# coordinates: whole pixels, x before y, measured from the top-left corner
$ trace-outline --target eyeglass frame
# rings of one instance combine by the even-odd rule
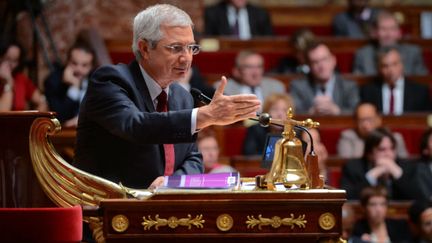
[[[198,44],[192,44],[184,45],[176,44],[172,44],[170,45],[164,45],[165,48],[169,49],[172,54],[178,54],[188,52],[188,51],[192,53],[192,55],[197,55],[201,50],[201,46]],[[180,49],[175,49],[179,47],[181,47],[181,51]],[[194,51],[194,48],[197,48],[196,51]]]

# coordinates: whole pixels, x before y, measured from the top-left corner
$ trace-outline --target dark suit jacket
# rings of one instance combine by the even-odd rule
[[[342,174],[340,184],[342,189],[346,190],[347,195],[347,199],[359,199],[360,193],[362,189],[366,187],[371,186],[366,178],[366,173],[370,170],[371,166],[368,162],[362,159],[354,159],[349,161],[343,166],[342,170]],[[397,162],[403,171],[403,175],[397,180],[391,180],[391,192],[390,199],[401,200],[406,200],[421,199],[422,197],[418,188],[414,186],[413,178],[415,177],[416,170],[414,165],[410,162]]]
[[[156,112],[148,90],[137,62],[133,61],[129,66],[124,64],[104,66],[98,69],[91,77],[86,95],[81,104],[77,134],[76,163],[77,167],[117,183],[121,182],[126,186],[138,188],[147,188],[155,178],[164,174],[165,163],[163,145],[165,143],[175,143],[175,174],[203,173],[202,158],[194,142],[196,136],[191,135],[191,114],[193,106],[193,100],[190,94],[183,88],[177,84],[171,84],[168,101],[169,112],[163,113]]]
[[[243,143],[243,154],[246,155],[262,155],[265,144],[266,138],[267,135],[270,131],[269,127],[262,127],[261,125],[257,124],[256,125],[250,126],[247,130],[245,139]]]
[[[45,87],[45,93],[49,106],[50,110],[57,112],[57,117],[60,122],[63,122],[72,118],[78,115],[79,109],[80,101],[76,101],[71,99],[67,96],[67,92],[70,86],[63,82],[63,68],[57,67],[47,78],[44,83]]]
[[[412,236],[409,230],[409,226],[407,221],[403,220],[395,219],[385,219],[388,234],[392,243],[400,243],[405,242],[407,243],[412,242]],[[365,233],[370,234],[371,230],[368,222],[364,219],[363,219],[356,222],[353,229],[352,236],[360,238]]]
[[[419,189],[421,191],[421,195],[427,200],[428,200],[432,201],[432,172],[430,168],[430,164],[431,162],[422,161],[418,161],[417,164],[417,171],[415,179],[416,180],[415,184]]]
[[[204,13],[205,35],[216,36],[227,35],[231,35],[232,31],[229,24],[227,14],[227,7],[228,5],[226,1],[223,1],[215,5],[206,8]],[[250,29],[252,37],[259,36],[272,35],[273,33],[272,27],[269,15],[264,9],[254,6],[250,4],[247,4],[246,7],[248,13]]]
[[[430,101],[429,91],[427,86],[420,84],[407,80],[405,80],[404,89],[404,97],[403,112],[418,112],[431,110]],[[382,94],[382,90],[383,82],[380,80],[377,80],[365,85],[361,88],[360,95],[362,102],[369,102],[375,104],[379,110],[379,111],[383,112]]]

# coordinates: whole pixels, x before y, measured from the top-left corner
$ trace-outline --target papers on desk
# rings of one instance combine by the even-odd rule
[[[228,189],[238,187],[240,182],[240,174],[237,172],[231,172],[227,173],[200,174],[182,175],[165,176],[163,188],[171,188],[194,189]]]

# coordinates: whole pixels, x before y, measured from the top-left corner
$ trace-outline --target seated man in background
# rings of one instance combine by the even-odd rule
[[[286,93],[284,84],[278,80],[264,76],[264,58],[258,53],[251,51],[241,51],[237,56],[235,62],[235,66],[232,71],[233,79],[229,79],[225,89],[225,94],[229,95],[242,94],[255,94],[262,103],[270,95],[274,93]],[[220,84],[220,80],[214,84],[215,89]]]
[[[416,231],[417,235],[416,240],[412,242],[419,243],[428,243],[432,242],[432,200],[418,200],[413,202],[413,203],[409,209],[409,216],[411,221],[415,226]]]
[[[385,11],[380,11],[377,16],[374,22],[372,32],[373,43],[367,45],[356,51],[354,61],[353,72],[357,74],[372,75],[377,74],[377,60],[376,58],[378,50],[383,47],[395,46],[400,53],[406,75],[426,75],[428,72],[423,60],[422,51],[418,46],[410,44],[400,43],[399,42],[402,36],[401,30],[397,19],[392,13]]]
[[[339,36],[353,38],[365,38],[369,37],[369,33],[371,24],[373,20],[376,16],[379,10],[369,7],[369,0],[348,0],[348,7],[347,11],[338,14],[333,18],[332,25],[333,33],[335,36]]]
[[[256,124],[248,127],[244,141],[243,146],[243,155],[262,155],[265,144],[267,134],[282,134],[283,128],[278,126],[272,125],[267,126],[269,127],[263,127],[259,124]],[[263,107],[263,112],[268,114],[274,119],[286,120],[287,111],[290,107],[294,110],[294,104],[292,98],[287,94],[282,94],[274,93],[266,98]]]
[[[361,191],[360,202],[365,214],[363,219],[358,220],[355,224],[351,235],[352,242],[371,242],[375,243],[396,242],[412,242],[412,235],[409,229],[408,221],[401,219],[393,219],[387,218],[388,200],[389,196],[385,188],[381,187],[366,187]]]
[[[310,44],[315,42],[315,36],[308,28],[303,28],[296,31],[291,37],[289,41],[289,44],[294,52],[294,56],[284,57],[278,64],[278,65],[272,72],[283,74],[302,74],[306,75],[309,74],[310,70],[309,66],[306,61],[305,52]]]
[[[342,169],[341,183],[340,184],[342,189],[346,190],[348,199],[359,199],[360,193],[365,187],[372,186],[382,186],[386,188],[389,195],[389,199],[400,200],[407,200],[420,199],[424,198],[418,187],[414,186],[416,172],[416,168],[414,163],[406,161],[401,161],[397,158],[395,150],[396,142],[394,138],[390,132],[383,128],[377,128],[366,137],[363,158],[350,160],[345,163]]]
[[[19,43],[12,41],[1,41],[0,44],[0,111],[15,111],[30,110],[47,111],[48,107],[44,96],[41,92],[27,76],[23,73],[24,57],[24,50]]]
[[[342,132],[337,145],[337,152],[339,157],[346,158],[359,158],[362,156],[364,148],[364,141],[368,134],[377,128],[382,126],[382,118],[379,113],[375,105],[371,103],[360,103],[356,108],[354,114],[355,128],[352,128],[344,130]],[[396,153],[399,158],[407,158],[408,154],[403,137],[400,133],[394,132],[393,131],[393,135],[396,141]]]
[[[407,112],[418,112],[429,111],[432,109],[430,99],[429,91],[426,85],[416,83],[405,79],[404,74],[404,66],[402,61],[402,57],[397,49],[393,47],[383,47],[377,54],[378,66],[380,77],[368,84],[364,85],[361,89],[360,95],[363,102],[367,102],[375,104],[381,113],[387,115],[400,115]]]
[[[351,114],[355,107],[359,101],[358,89],[356,83],[352,81],[342,79],[335,71],[336,65],[336,58],[325,44],[321,43],[315,43],[310,45],[306,51],[306,59],[310,69],[310,73],[307,79],[295,80],[291,82],[290,92],[294,100],[297,114],[328,115],[337,115],[343,113]]]
[[[210,36],[233,36],[245,40],[258,36],[269,36],[273,34],[271,21],[269,15],[265,9],[247,3],[247,0],[223,0],[213,6],[205,7],[204,18],[204,23],[205,27],[204,34]]]
[[[77,42],[68,51],[66,66],[63,68],[58,67],[49,75],[45,81],[45,90],[50,110],[55,111],[60,122],[67,127],[76,127],[78,122],[79,107],[87,88],[89,75],[92,69],[95,68],[95,55],[93,49],[85,43],[81,42]]]
[[[219,152],[219,146],[214,131],[210,128],[206,128],[199,132],[198,136],[197,141],[198,150],[202,153],[204,168],[204,173],[213,173],[232,172],[237,171],[232,167],[228,165],[220,163]]]

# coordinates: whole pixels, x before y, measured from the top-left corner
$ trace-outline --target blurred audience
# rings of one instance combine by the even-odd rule
[[[302,74],[306,75],[310,72],[310,68],[306,62],[305,51],[309,45],[315,42],[315,36],[308,28],[303,28],[298,30],[292,35],[290,39],[289,44],[294,52],[294,56],[285,57],[280,61],[278,65],[273,71],[274,72],[282,74]]]
[[[407,112],[418,112],[431,110],[431,104],[428,86],[411,81],[404,78],[404,66],[402,61],[402,57],[397,49],[393,47],[384,47],[377,53],[378,65],[380,77],[368,84],[363,86],[360,93],[362,101],[373,103],[378,107],[379,111],[386,115],[400,115]]]
[[[417,236],[414,242],[417,243],[428,243],[432,242],[432,201],[428,200],[420,200],[414,201],[409,210],[409,216],[411,221],[414,225],[417,232]]]
[[[382,118],[379,113],[375,105],[371,103],[360,103],[356,108],[354,114],[354,118],[355,128],[346,129],[342,131],[337,146],[337,152],[339,157],[346,158],[358,158],[362,157],[363,152],[364,148],[364,141],[368,134],[375,129],[382,126]],[[407,158],[408,154],[403,137],[400,133],[394,132],[392,134],[395,139],[396,143],[396,153],[399,158]]]
[[[66,66],[64,67],[57,66],[53,72],[49,75],[45,81],[45,91],[50,109],[57,113],[57,117],[62,124],[67,127],[76,127],[78,120],[79,107],[87,89],[89,74],[95,67],[95,55],[93,50],[87,43],[81,42],[77,42],[69,49],[67,57]]]
[[[215,133],[211,128],[207,128],[202,130],[198,134],[197,143],[198,149],[202,154],[205,173],[214,173],[229,172],[233,172],[237,170],[228,165],[220,163],[219,152],[219,148]]]
[[[204,14],[205,35],[214,36],[233,36],[244,40],[251,39],[252,37],[273,35],[273,32],[270,17],[266,10],[260,7],[252,5],[246,0],[222,0],[222,1],[213,6],[206,7]]]
[[[214,94],[215,90],[212,86],[208,85],[206,81],[202,76],[197,66],[192,66],[184,79],[178,81],[178,83],[188,91],[190,91],[192,87],[193,88],[199,89],[202,93],[211,98]]]
[[[228,79],[228,82],[225,88],[225,94],[229,95],[242,94],[255,94],[264,104],[264,100],[270,95],[274,93],[286,93],[284,84],[278,80],[264,76],[264,58],[258,53],[251,51],[242,51],[237,55],[232,73],[234,79]],[[219,86],[220,80],[214,84],[215,88]]]
[[[354,225],[356,221],[356,217],[355,212],[353,208],[350,204],[344,203],[342,207],[342,233],[341,238],[345,240],[347,240],[348,243],[352,243],[351,237]]]
[[[359,199],[360,193],[365,187],[372,186],[382,186],[387,189],[390,199],[399,200],[409,200],[422,198],[419,188],[413,186],[415,174],[415,166],[413,162],[400,161],[396,156],[395,146],[396,142],[390,131],[383,128],[378,128],[368,134],[365,140],[365,147],[362,159],[356,159],[350,160],[343,166],[340,187],[346,190],[348,199]]]
[[[421,48],[412,44],[400,43],[400,41],[402,34],[398,21],[395,16],[391,13],[383,10],[379,12],[374,22],[371,34],[373,39],[372,43],[365,46],[358,50],[355,54],[353,72],[357,74],[374,75],[377,73],[377,59],[376,59],[378,50],[383,47],[395,46],[400,53],[401,59],[405,68],[405,75],[426,75],[428,72],[423,60]]]
[[[274,134],[281,134],[284,128],[277,126],[271,125],[267,127],[263,127],[258,124],[249,127],[247,130],[243,145],[243,155],[262,155],[264,148],[267,134],[271,133]],[[287,111],[290,107],[294,109],[294,104],[291,97],[287,94],[279,94],[275,93],[267,97],[264,103],[263,108],[263,112],[269,114],[274,119],[286,120]]]
[[[373,20],[377,16],[378,10],[369,6],[369,0],[348,0],[348,8],[346,12],[339,13],[333,19],[332,23],[333,35],[338,36],[353,38],[365,38],[369,37],[370,28]]]
[[[412,241],[412,236],[409,230],[409,226],[407,221],[399,219],[393,219],[387,218],[388,200],[388,194],[385,188],[381,187],[367,187],[362,190],[360,198],[360,202],[365,214],[363,219],[357,221],[354,226],[352,234],[352,242],[388,243],[395,242],[399,243],[404,242],[408,243]]]
[[[314,149],[315,153],[318,157],[318,164],[320,173],[324,178],[323,177],[325,183],[327,178],[326,162],[328,158],[328,153],[326,148],[324,144],[322,143],[321,136],[318,129],[314,128],[310,129],[308,129],[313,141],[314,145]],[[310,138],[307,133],[303,132],[301,134],[301,140],[307,143],[307,146],[305,155],[309,154],[310,152],[310,147],[311,145]]]
[[[336,62],[336,58],[325,44],[319,42],[310,45],[306,51],[306,60],[311,69],[308,79],[295,80],[291,82],[290,92],[293,97],[297,113],[301,114],[326,115],[337,115],[343,113],[347,113],[351,114],[359,100],[358,88],[355,82],[349,80],[345,80],[335,72]]]
[[[416,187],[418,187],[425,199],[432,200],[432,128],[428,128],[424,133],[421,138],[420,143],[420,149],[421,157],[419,161],[417,161],[417,169],[418,171],[416,175]]]
[[[27,110],[34,109],[40,111],[47,111],[48,107],[46,102],[45,97],[27,76],[23,72],[24,51],[20,44],[11,40],[11,42],[5,41],[0,42],[0,111],[23,110]]]

